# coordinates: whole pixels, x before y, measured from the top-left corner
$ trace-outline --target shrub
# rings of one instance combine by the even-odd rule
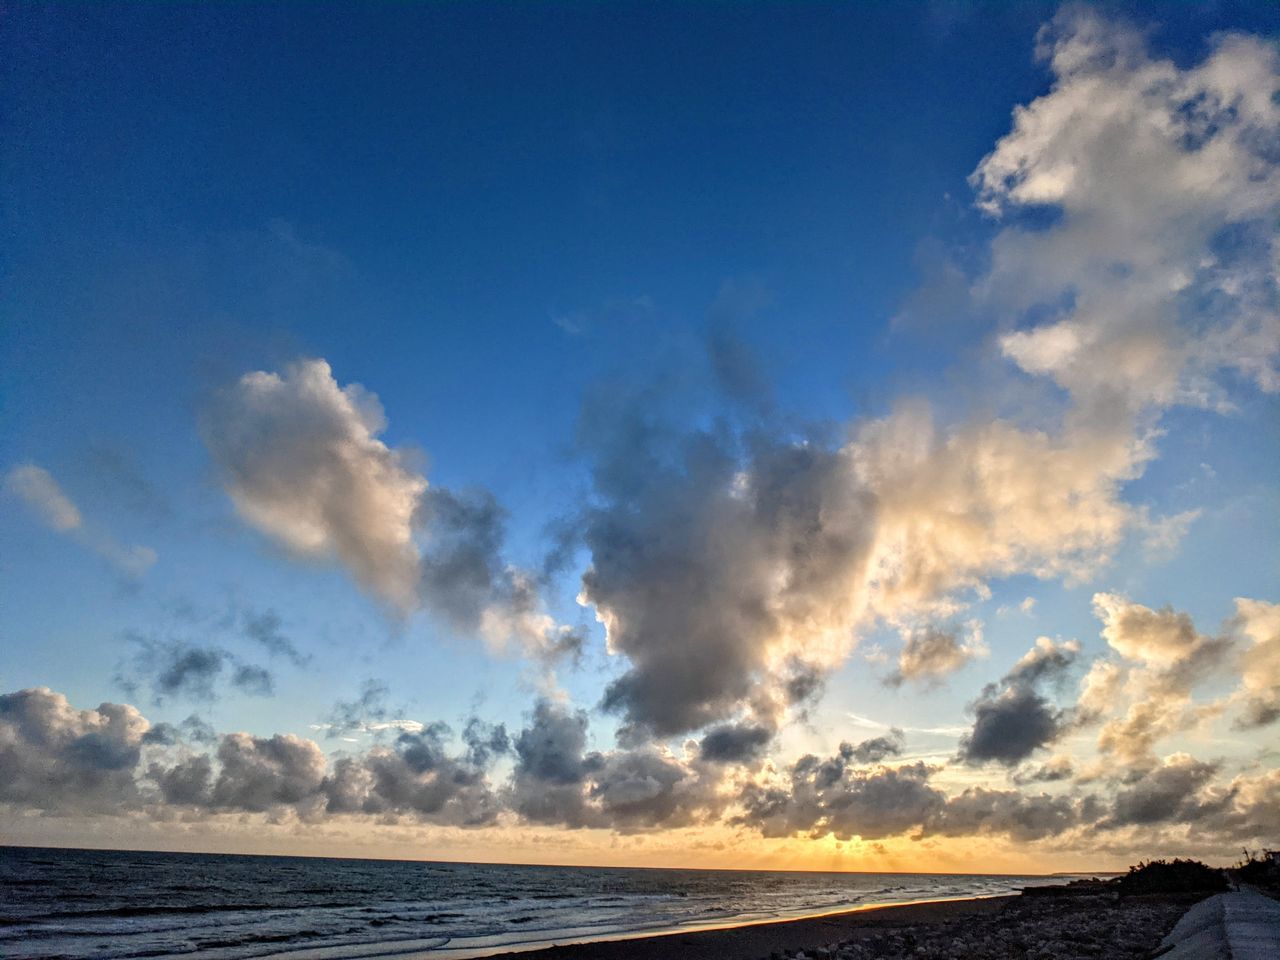
[[[1143,862],[1129,868],[1129,873],[1119,879],[1118,885],[1122,895],[1130,895],[1156,893],[1214,893],[1228,890],[1230,886],[1222,871],[1215,869],[1195,860],[1174,859]]]

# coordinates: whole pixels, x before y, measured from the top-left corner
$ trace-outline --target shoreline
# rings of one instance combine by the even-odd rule
[[[907,924],[927,924],[997,913],[1003,906],[1020,898],[1018,893],[956,898],[946,898],[866,905],[793,917],[738,921],[553,941],[532,941],[527,945],[467,948],[434,950],[428,956],[442,960],[597,960],[647,960],[674,955],[692,960],[760,960],[775,952],[814,949],[849,936],[858,931]]]

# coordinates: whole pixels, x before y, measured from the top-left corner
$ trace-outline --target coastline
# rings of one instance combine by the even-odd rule
[[[494,948],[471,948],[434,951],[429,955],[440,960],[632,960],[653,960],[677,955],[684,960],[759,960],[779,951],[813,950],[865,930],[909,924],[928,924],[996,913],[1007,904],[1021,899],[1019,893],[987,896],[866,905],[842,910],[785,918],[776,918],[567,940],[552,944],[540,940],[525,946]]]

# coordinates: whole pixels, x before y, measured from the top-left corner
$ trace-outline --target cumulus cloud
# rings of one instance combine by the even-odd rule
[[[1080,649],[1075,641],[1056,643],[1048,637],[1040,637],[1033,648],[999,681],[986,686],[977,700],[970,707],[975,717],[972,729],[960,742],[959,757],[968,765],[995,761],[1010,767],[1016,765],[1059,738],[1070,725],[1070,713],[1054,705],[1043,691],[1043,684],[1059,682],[1075,661]]]
[[[1225,705],[1218,702],[1199,704],[1193,699],[1194,686],[1209,680],[1229,664],[1233,641],[1230,636],[1207,636],[1197,631],[1189,615],[1171,609],[1153,610],[1115,594],[1099,593],[1093,599],[1095,613],[1103,623],[1102,636],[1121,659],[1096,661],[1087,676],[1080,700],[1082,720],[1105,719],[1098,741],[1101,750],[1133,762],[1151,762],[1153,748],[1161,739],[1220,713]]]
[[[33,463],[25,463],[11,469],[5,477],[5,488],[12,495],[21,499],[54,531],[67,535],[108,562],[121,573],[130,578],[140,577],[155,563],[156,553],[151,548],[139,545],[129,546],[122,545],[109,535],[100,530],[87,527],[78,508],[48,471]]]
[[[327,812],[406,816],[435,823],[463,826],[479,826],[493,822],[502,808],[488,781],[484,765],[476,765],[474,752],[463,759],[450,753],[445,742],[449,729],[442,723],[432,723],[415,732],[402,731],[391,746],[376,746],[361,758],[341,758],[323,784]]]
[[[1221,778],[1221,766],[1180,754],[1112,780],[1110,795],[1036,794],[974,786],[950,797],[931,782],[938,768],[919,762],[892,763],[904,747],[898,730],[857,744],[843,743],[832,757],[805,756],[779,772],[768,766],[761,777],[727,778],[725,765],[676,757],[651,745],[602,752],[589,750],[586,714],[561,703],[538,701],[524,729],[513,739],[502,728],[475,721],[457,742],[445,724],[431,723],[358,753],[328,757],[314,741],[292,735],[215,734],[200,720],[151,726],[133,706],[114,704],[78,711],[60,694],[42,687],[0,696],[0,805],[11,811],[36,810],[52,815],[93,813],[187,819],[256,816],[297,822],[299,830],[334,817],[474,827],[515,821],[625,833],[722,822],[777,836],[860,838],[999,835],[1034,842],[1095,825],[1134,841],[1146,831],[1177,828],[1212,843],[1257,842],[1268,835],[1280,810],[1280,771]],[[505,787],[491,783],[492,763],[510,750],[517,760]]]
[[[623,832],[682,826],[710,819],[721,804],[717,792],[720,763],[689,764],[652,745],[604,752],[587,751],[587,714],[544,699],[536,704],[529,723],[514,740],[516,760],[510,793],[512,807],[528,821],[578,828],[608,828]]]
[[[580,631],[557,623],[545,610],[534,577],[506,562],[501,554],[506,535],[505,513],[488,491],[476,490],[459,493],[435,486],[423,494],[417,521],[426,534],[422,564],[422,591],[431,609],[465,632],[480,635],[493,646],[501,649],[509,644],[549,662],[565,657],[577,660],[585,639]]]
[[[734,822],[756,828],[766,837],[782,837],[801,834],[816,838],[830,834],[843,841],[857,836],[863,839],[875,839],[919,829],[945,806],[945,795],[928,782],[935,768],[919,762],[893,767],[878,765],[869,768],[864,765],[881,754],[880,746],[866,749],[844,742],[834,756],[825,759],[809,754],[792,764],[781,783],[747,785],[741,799],[743,811]]]
[[[1078,802],[1069,797],[1046,794],[1030,795],[1014,790],[995,790],[975,786],[948,800],[939,813],[927,824],[928,832],[947,836],[1004,835],[1015,841],[1032,841],[1063,834],[1081,821],[1081,808]]]
[[[577,653],[583,639],[575,630],[556,623],[546,612],[532,577],[504,562],[505,514],[486,491],[459,493],[429,485],[410,455],[380,439],[388,424],[378,397],[358,384],[339,385],[326,361],[313,359],[288,363],[282,373],[250,371],[216,397],[201,420],[204,440],[238,513],[249,523],[299,557],[340,562],[364,588],[404,616],[424,607],[456,628],[481,635],[498,647],[511,643],[546,660]],[[271,630],[271,643],[281,653],[278,625],[258,622],[246,626]]]
[[[216,753],[220,771],[212,789],[211,802],[213,806],[261,813],[277,806],[298,804],[314,795],[325,777],[326,757],[315,742],[289,734],[278,734],[271,737],[258,737],[245,733],[232,733],[222,737]]]
[[[606,630],[609,651],[627,657],[628,671],[607,688],[605,706],[622,714],[635,734],[665,736],[686,732],[729,717],[749,703],[758,723],[770,724],[787,701],[786,680],[847,644],[869,532],[869,497],[853,482],[848,455],[810,445],[761,443],[746,453],[750,466],[742,470],[729,437],[698,433],[674,440],[677,451],[658,450],[673,438],[654,438],[639,409],[624,412],[623,423],[597,427],[606,446],[598,447],[595,475],[599,502],[583,516],[584,541],[591,553],[591,567],[582,577],[581,602],[592,605]]]
[[[731,719],[745,708],[755,723],[774,724],[788,705],[787,680],[796,668],[818,676],[845,659],[861,631],[880,618],[899,621],[955,607],[958,594],[982,591],[989,579],[1025,572],[1046,578],[1083,576],[1104,563],[1136,518],[1120,498],[1121,483],[1135,476],[1148,448],[1126,433],[1076,431],[1062,438],[1000,420],[940,428],[925,405],[904,405],[888,417],[864,423],[839,447],[752,433],[666,430],[641,405],[619,412],[613,398],[611,411],[588,410],[586,429],[598,498],[583,514],[584,542],[592,557],[579,595],[605,626],[609,650],[626,658],[628,669],[607,691],[604,702],[640,735],[670,736]],[[942,644],[927,636],[909,647],[906,669],[941,667]]]
[[[203,438],[240,516],[296,554],[317,559],[337,558],[365,588],[403,612],[416,607],[421,564],[413,542],[413,518],[427,483],[401,452],[388,447],[379,437],[387,423],[378,398],[355,383],[340,388],[324,360],[303,360],[288,365],[282,374],[252,371],[220,394],[202,421]]]
[[[1175,754],[1151,770],[1136,773],[1131,783],[1116,793],[1109,815],[1098,824],[1104,828],[1172,822],[1195,823],[1218,811],[1231,800],[1229,792],[1218,791],[1212,796],[1202,792],[1211,782],[1218,771],[1217,765],[1200,761],[1186,754]]]
[[[653,414],[650,394],[619,415],[616,397],[586,414],[586,443],[593,460],[596,501],[583,515],[584,542],[592,558],[581,589],[628,667],[605,696],[634,735],[672,735],[747,716],[771,724],[787,704],[776,673],[793,658],[824,670],[842,661],[868,623],[955,609],[994,578],[1023,574],[1080,581],[1097,571],[1131,531],[1169,544],[1193,515],[1156,519],[1121,495],[1154,456],[1159,413],[1173,404],[1229,406],[1222,371],[1239,373],[1263,390],[1279,390],[1275,216],[1280,212],[1280,164],[1272,147],[1280,133],[1277,52],[1261,39],[1221,36],[1204,62],[1185,68],[1151,57],[1140,32],[1072,7],[1041,33],[1039,50],[1055,76],[1051,91],[1015,112],[1012,128],[972,175],[980,208],[1001,221],[987,272],[975,280],[979,305],[1000,323],[999,355],[1037,380],[1064,388],[1067,405],[1044,428],[1000,418],[939,425],[925,403],[902,403],[890,415],[851,426],[846,443],[835,445],[725,427],[672,432]],[[1039,737],[1050,733],[1049,714],[1041,714]]]
[[[148,723],[133,706],[105,703],[92,710],[75,710],[63,694],[41,687],[0,695],[0,802],[46,811],[105,810],[134,803],[137,794],[134,771],[139,762]]]
[[[956,630],[946,630],[932,625],[906,631],[904,644],[899,656],[897,669],[885,679],[886,684],[897,687],[908,681],[936,684],[975,658],[986,656],[989,652],[984,642],[980,624],[972,623],[967,638],[962,642]]]
[[[773,738],[773,733],[768,727],[749,724],[726,724],[709,729],[702,738],[699,745],[700,756],[707,760],[722,763],[744,763],[752,761],[760,757]]]
[[[1269,392],[1280,390],[1280,314],[1275,310],[1278,260],[1274,220],[1280,208],[1280,159],[1273,148],[1280,133],[1280,53],[1264,39],[1231,33],[1216,37],[1205,60],[1185,68],[1151,55],[1140,31],[1083,7],[1067,7],[1038,36],[1038,53],[1055,74],[1051,92],[1015,111],[1013,128],[981,163],[972,178],[983,210],[1009,222],[995,241],[983,292],[993,302],[1017,311],[1066,302],[1047,318],[1006,333],[999,342],[1003,353],[1030,374],[1050,376],[1082,403],[1130,409],[1179,403],[1219,406],[1227,402],[1213,375],[1224,368],[1235,370]],[[1045,230],[1021,225],[1019,213],[1047,206],[1059,213]]]
[[[1280,720],[1280,604],[1237,597],[1234,628],[1247,640],[1248,646],[1241,658],[1242,681],[1239,696],[1245,706],[1237,724],[1243,729],[1266,726]]]

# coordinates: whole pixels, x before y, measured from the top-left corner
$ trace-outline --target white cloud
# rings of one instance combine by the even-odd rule
[[[53,530],[64,533],[80,527],[82,523],[80,511],[66,495],[51,474],[46,470],[32,463],[26,463],[12,469],[5,480],[8,491],[23,499]]]
[[[222,476],[225,487],[241,517],[298,555],[319,559],[335,558],[345,566],[362,586],[404,613],[417,607],[421,560],[414,544],[414,515],[428,482],[408,462],[403,454],[378,439],[387,424],[378,398],[355,383],[340,388],[325,360],[291,362],[281,374],[259,371],[248,373],[222,395],[202,423],[205,442]]]
[[[1244,712],[1238,723],[1244,727],[1255,727],[1267,725],[1280,720],[1280,604],[1244,598],[1236,598],[1236,618],[1232,626],[1249,642],[1241,657],[1242,680],[1238,698],[1244,701]]]
[[[1099,748],[1133,763],[1152,763],[1153,749],[1160,740],[1219,715],[1225,707],[1224,701],[1196,702],[1193,689],[1229,666],[1232,638],[1207,636],[1197,631],[1189,615],[1171,609],[1153,610],[1114,594],[1098,593],[1093,598],[1095,612],[1103,624],[1102,636],[1122,661],[1096,661],[1085,680],[1080,701],[1084,721],[1107,717],[1098,739]]]
[[[1051,376],[1082,405],[1118,403],[1129,410],[1180,403],[1221,407],[1229,403],[1214,374],[1232,367],[1267,391],[1279,390],[1280,320],[1274,307],[1280,251],[1273,224],[1280,209],[1280,168],[1274,146],[1280,133],[1280,54],[1261,38],[1230,34],[1218,37],[1204,62],[1186,69],[1151,56],[1139,31],[1083,8],[1067,8],[1042,31],[1038,50],[1056,76],[1052,91],[1014,113],[1014,126],[972,175],[982,209],[995,217],[1012,219],[994,242],[992,269],[980,288],[991,303],[1019,312],[1035,306],[1058,306],[1054,315],[1026,328],[1008,331],[999,342],[1004,353],[1028,373]],[[1037,205],[1056,208],[1060,219],[1042,230],[1018,226],[1018,212]]]
[[[8,491],[21,499],[54,531],[69,536],[82,546],[96,553],[128,578],[139,578],[155,563],[157,556],[155,550],[145,546],[120,544],[106,532],[86,525],[78,507],[65,493],[50,472],[34,463],[24,463],[10,470],[5,479],[5,486]]]

